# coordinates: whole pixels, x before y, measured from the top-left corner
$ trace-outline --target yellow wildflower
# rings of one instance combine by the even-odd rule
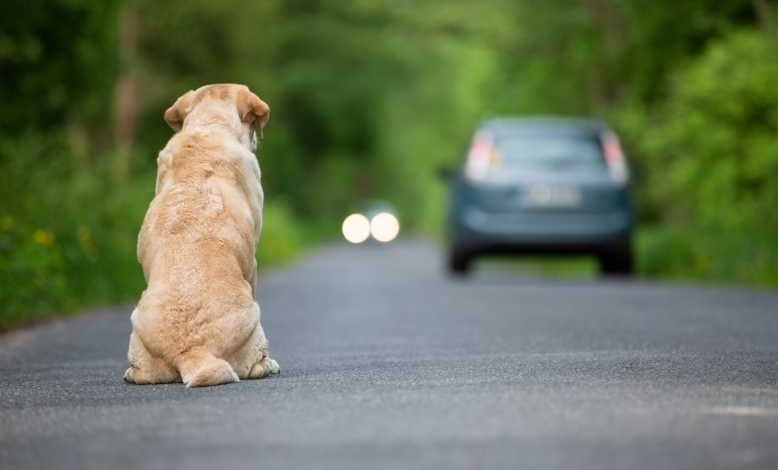
[[[53,245],[54,241],[54,237],[53,233],[47,230],[43,229],[36,229],[33,234],[33,238],[36,243],[43,246],[49,246]]]

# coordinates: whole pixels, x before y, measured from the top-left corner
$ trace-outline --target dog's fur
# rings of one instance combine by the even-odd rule
[[[262,225],[263,192],[260,183],[260,170],[255,156],[256,126],[261,133],[269,117],[269,107],[245,86],[232,84],[207,85],[183,95],[164,114],[165,120],[176,133],[159,154],[155,195],[146,214],[138,239],[138,257],[148,285],[131,317],[133,329],[128,350],[129,367],[124,376],[126,381],[139,384],[183,382],[188,386],[209,386],[237,381],[241,378],[261,378],[279,371],[278,363],[269,357],[267,341],[261,325],[255,289],[256,271],[255,251]]]

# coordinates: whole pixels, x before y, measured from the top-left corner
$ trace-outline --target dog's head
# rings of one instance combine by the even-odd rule
[[[241,141],[246,141],[254,151],[257,143],[256,132],[258,128],[261,137],[270,116],[270,107],[250,90],[247,86],[238,84],[215,84],[201,87],[196,90],[191,90],[179,97],[173,105],[165,111],[164,118],[168,125],[176,132],[180,131],[186,124],[225,124],[240,132]]]

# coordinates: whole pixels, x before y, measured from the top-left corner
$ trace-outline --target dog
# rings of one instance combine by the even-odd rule
[[[164,120],[176,132],[159,154],[155,193],[144,219],[138,238],[137,253],[147,285],[131,317],[132,329],[128,353],[129,366],[124,375],[125,382],[140,384],[183,382],[187,387],[209,386],[265,377],[280,372],[279,364],[269,356],[268,342],[260,322],[260,309],[256,299],[255,283],[257,271],[255,252],[262,226],[263,193],[258,162],[254,154],[258,143],[257,128],[261,137],[270,115],[269,106],[245,86],[236,84],[213,84],[184,93],[164,114]]]

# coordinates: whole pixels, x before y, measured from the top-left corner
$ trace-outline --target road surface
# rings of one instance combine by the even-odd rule
[[[264,323],[281,376],[213,388],[187,389],[181,385],[133,386],[122,383],[131,307],[107,309],[0,337],[0,469],[30,468],[115,469],[127,468],[312,469],[418,468],[679,469],[778,468],[778,294],[744,289],[670,285],[646,281],[556,280],[499,271],[481,271],[468,282],[445,279],[436,247],[418,240],[377,247],[332,246],[307,256],[289,269],[262,274],[258,285]]]

